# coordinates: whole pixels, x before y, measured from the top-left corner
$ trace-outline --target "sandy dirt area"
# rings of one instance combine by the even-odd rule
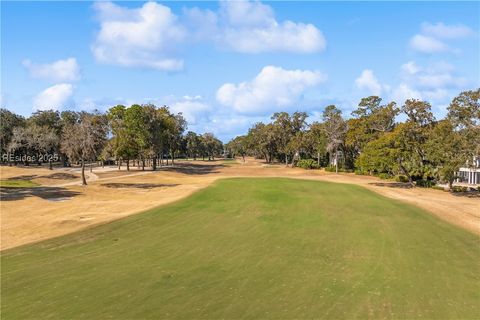
[[[259,161],[249,158],[245,163],[240,160],[234,161],[177,161],[174,167],[165,167],[155,171],[138,171],[136,167],[127,172],[123,166],[121,172],[115,167],[95,168],[91,174],[87,169],[88,186],[81,186],[79,169],[72,168],[51,170],[35,167],[28,168],[0,167],[0,179],[29,179],[42,185],[41,187],[16,189],[2,188],[1,192],[0,211],[1,250],[39,241],[77,231],[98,224],[104,223],[181,199],[221,178],[228,177],[285,177],[317,180],[360,185],[387,197],[407,202],[423,208],[446,221],[480,235],[480,197],[457,196],[442,191],[418,188],[409,188],[404,184],[389,182],[372,177],[358,176],[351,174],[337,174],[316,170],[308,171],[297,168],[287,168],[282,165],[267,165]]]

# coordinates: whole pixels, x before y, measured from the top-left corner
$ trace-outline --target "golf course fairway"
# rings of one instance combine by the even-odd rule
[[[181,201],[80,232],[34,244],[3,251],[1,255],[1,319],[295,319],[382,318],[405,319],[472,319],[480,317],[480,261],[479,238],[473,234],[448,224],[413,206],[385,198],[359,186],[282,178],[237,178],[221,180]]]

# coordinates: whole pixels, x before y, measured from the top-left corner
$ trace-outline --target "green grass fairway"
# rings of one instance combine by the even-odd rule
[[[441,221],[418,208],[388,199],[357,186],[287,179],[245,179],[222,180],[182,201],[79,233],[3,252],[1,263],[1,305],[2,319],[206,319],[304,319],[323,318],[472,319],[480,317],[480,254],[478,237]]]
[[[0,187],[15,188],[29,188],[39,186],[39,184],[29,180],[0,180]]]

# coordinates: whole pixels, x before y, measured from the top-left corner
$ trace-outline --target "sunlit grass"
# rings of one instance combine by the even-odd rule
[[[390,200],[358,186],[310,181],[271,178],[243,179],[222,180],[182,201],[71,235],[7,251],[1,257],[2,288],[1,293],[2,319],[159,319],[163,318],[194,319],[305,319],[322,318],[475,319],[480,314],[480,255],[478,237],[441,221],[420,209],[400,202]]]

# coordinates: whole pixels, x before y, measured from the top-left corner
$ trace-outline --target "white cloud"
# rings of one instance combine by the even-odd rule
[[[191,96],[185,96],[180,99],[170,104],[169,106],[172,112],[177,113],[181,112],[187,121],[189,125],[196,125],[199,120],[207,115],[212,109],[208,104],[204,102],[201,96],[189,97]]]
[[[186,27],[189,31],[189,37],[194,41],[209,41],[216,38],[219,33],[218,18],[217,14],[210,10],[203,10],[196,7],[191,8],[183,8],[182,22]]]
[[[37,64],[27,59],[22,62],[23,66],[28,70],[32,78],[37,78],[50,80],[56,82],[68,82],[75,81],[80,79],[80,69],[76,59],[71,57],[64,60],[59,60],[51,63],[41,64]]]
[[[177,57],[179,49],[196,42],[211,42],[222,48],[244,53],[280,52],[303,53],[322,52],[326,46],[326,41],[321,31],[315,25],[288,21],[276,21],[272,7],[257,1],[222,1],[218,12],[196,8],[183,8],[181,16],[174,15],[169,7],[153,2],[148,2],[139,8],[127,8],[108,2],[98,2],[94,5],[100,25],[100,29],[91,48],[97,62],[133,67],[144,67],[167,71],[183,70],[183,60]]]
[[[250,81],[243,82],[238,84],[226,83],[219,88],[216,95],[217,101],[224,105],[228,106],[241,113],[258,114],[270,111],[274,111],[280,108],[284,110],[289,107],[293,107],[307,88],[315,86],[326,80],[326,76],[320,72],[305,70],[286,70],[279,67],[271,66],[265,66],[255,78]]]
[[[186,38],[186,29],[179,23],[177,18],[168,7],[152,2],[145,3],[141,8],[135,9],[123,8],[109,2],[97,2],[94,7],[98,13],[101,25],[92,49],[95,57],[99,62],[127,66],[137,66],[169,71],[175,71],[183,68],[183,60],[175,58],[176,49]]]
[[[36,96],[33,101],[34,109],[39,110],[47,110],[52,109],[57,110],[67,106],[67,103],[71,102],[71,99],[73,95],[73,86],[70,84],[63,83],[54,85],[46,89]]]
[[[443,42],[437,39],[432,37],[419,34],[417,34],[410,39],[410,47],[415,50],[421,52],[425,53],[429,53],[444,52],[450,50],[448,46]]]
[[[230,25],[236,27],[251,26],[266,27],[275,22],[274,13],[271,7],[258,1],[223,1],[219,4],[221,5],[220,13]]]
[[[446,25],[440,22],[435,24],[424,22],[421,26],[421,33],[413,36],[410,40],[409,44],[412,49],[424,53],[429,53],[429,54],[449,51],[450,52],[459,53],[461,50],[449,48],[451,47],[442,40],[464,38],[474,34],[474,32],[468,27],[462,24],[454,25]]]
[[[225,45],[229,48],[239,52],[248,53],[273,52],[281,52],[310,53],[323,51],[326,46],[326,41],[322,33],[318,28],[311,24],[297,23],[287,20],[279,23],[275,18],[272,8],[257,1],[226,1],[221,3],[220,13],[222,28],[219,40],[220,44]]]
[[[415,62],[411,61],[401,66],[402,71],[404,71],[403,78],[404,81],[421,90],[456,89],[462,88],[467,84],[467,80],[465,78],[455,75],[455,69],[452,65],[445,62],[438,62],[426,67],[420,67]]]
[[[468,80],[456,74],[454,66],[445,62],[439,62],[424,66],[419,66],[413,61],[409,61],[401,66],[401,75],[402,81],[393,91],[392,98],[399,103],[403,103],[408,98],[425,99],[430,101],[446,103],[450,98],[460,90],[465,88],[468,84]]]
[[[388,91],[389,87],[380,83],[374,74],[372,70],[368,69],[364,69],[366,70],[363,70],[360,76],[355,80],[355,84],[358,88],[362,89],[366,89],[370,91],[372,95],[380,96],[383,92]]]
[[[440,23],[433,24],[426,22],[424,22],[421,27],[422,33],[428,35],[433,36],[439,38],[447,38],[451,39],[467,37],[474,34],[473,30],[466,26],[461,24],[453,25],[446,25],[440,22]]]
[[[420,71],[420,67],[413,61],[409,61],[401,66],[401,70],[406,73],[410,75],[413,75]]]
[[[397,103],[402,104],[408,99],[423,99],[422,95],[419,91],[412,88],[411,88],[409,84],[401,82],[399,86],[394,89],[392,95],[392,100],[396,101]]]

